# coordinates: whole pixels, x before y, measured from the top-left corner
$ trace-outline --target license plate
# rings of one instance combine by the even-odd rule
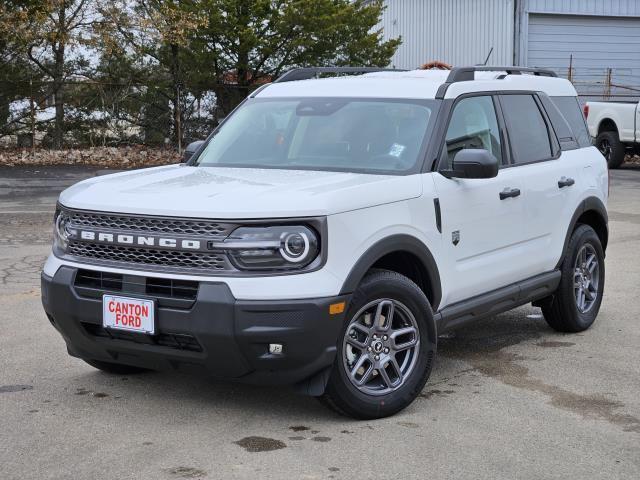
[[[110,295],[103,295],[103,327],[107,328],[114,329],[151,334],[155,334],[155,305],[154,301],[145,299],[139,299]]]

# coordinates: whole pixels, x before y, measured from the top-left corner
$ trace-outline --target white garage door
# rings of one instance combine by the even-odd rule
[[[547,67],[553,69],[562,77],[567,77],[571,55],[573,68],[573,80],[580,94],[598,97],[611,93],[612,98],[627,99],[640,96],[640,18],[620,18],[565,15],[547,15],[531,14],[529,18],[527,54],[527,62],[528,66]],[[612,72],[610,83],[607,79],[609,67]]]

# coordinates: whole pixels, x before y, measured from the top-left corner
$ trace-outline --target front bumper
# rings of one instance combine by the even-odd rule
[[[350,300],[347,296],[301,300],[249,301],[236,301],[226,283],[199,282],[193,300],[176,299],[164,294],[150,295],[143,289],[148,277],[124,275],[120,282],[111,279],[97,286],[78,285],[76,278],[80,269],[63,265],[52,277],[42,274],[42,303],[49,319],[65,340],[69,354],[78,358],[130,365],[157,370],[186,369],[205,371],[212,376],[259,384],[291,385],[306,393],[317,395],[323,392],[328,370],[334,361],[339,333],[343,323],[344,313],[329,314],[329,304]],[[102,328],[102,293],[110,293],[156,299],[158,305],[155,336],[111,331]],[[269,343],[283,344],[283,354],[269,354]]]

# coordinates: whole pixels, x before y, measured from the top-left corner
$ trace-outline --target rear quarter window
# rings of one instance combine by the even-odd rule
[[[539,93],[538,96],[543,106],[552,125],[554,131],[563,150],[570,150],[580,148],[580,146],[577,141],[576,136],[564,116],[553,102],[547,95]]]
[[[562,114],[572,130],[575,138],[581,148],[592,146],[592,140],[588,132],[586,123],[579,103],[577,97],[569,96],[557,96],[555,97],[550,97],[552,101],[557,107]]]

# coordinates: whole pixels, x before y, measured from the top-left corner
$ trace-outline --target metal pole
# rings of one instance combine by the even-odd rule
[[[30,109],[31,131],[32,139],[31,144],[32,142],[31,149],[32,158],[35,152],[35,107],[33,95],[33,81],[34,80],[30,79]]]
[[[182,156],[182,146],[181,139],[182,133],[181,118],[180,95],[180,87],[179,83],[176,87],[176,93],[175,118],[176,130],[177,140],[178,154]]]

